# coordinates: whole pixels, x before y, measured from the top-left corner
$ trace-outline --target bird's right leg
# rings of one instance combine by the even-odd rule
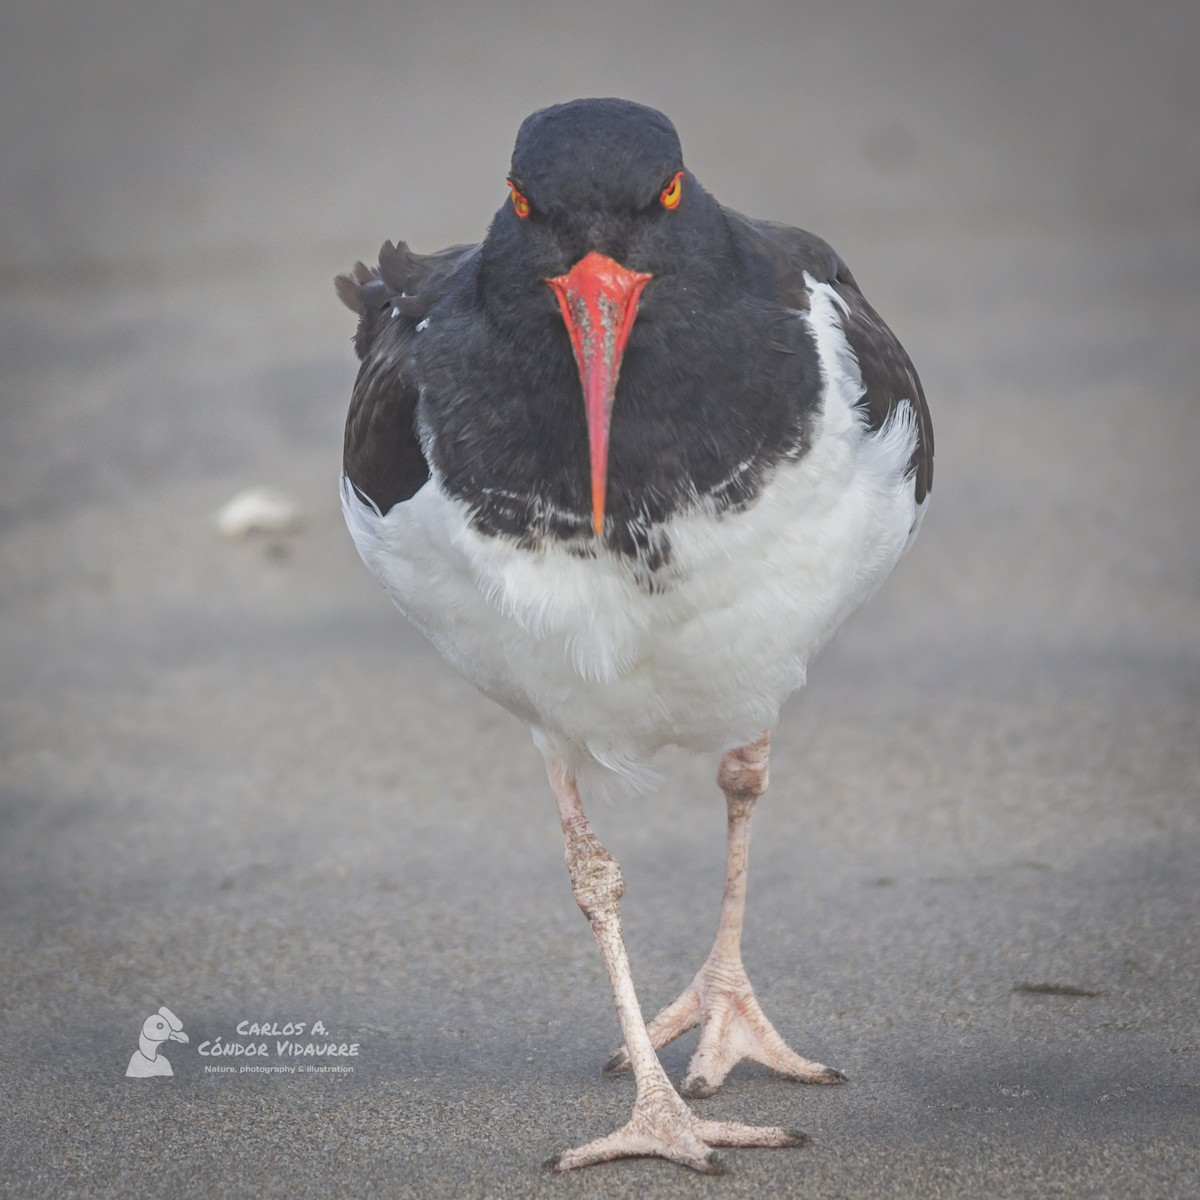
[[[759,1127],[724,1121],[702,1120],[694,1116],[667,1077],[652,1046],[635,993],[620,925],[619,904],[625,884],[617,863],[595,837],[584,811],[572,772],[559,761],[547,755],[547,769],[556,795],[565,841],[566,859],[575,899],[588,920],[604,960],[635,1079],[636,1095],[632,1118],[617,1131],[559,1155],[551,1164],[560,1171],[628,1156],[660,1156],[709,1174],[721,1171],[715,1146],[797,1146],[807,1141],[806,1135],[778,1127]]]
[[[726,881],[717,936],[709,956],[683,993],[654,1017],[647,1027],[651,1043],[657,1050],[698,1024],[703,1032],[682,1086],[683,1095],[699,1098],[712,1095],[742,1058],[757,1061],[788,1077],[804,1083],[835,1084],[846,1080],[841,1072],[795,1054],[763,1013],[746,973],[740,950],[745,905],[751,820],[756,802],[768,785],[769,736],[765,734],[754,743],[727,752],[722,759],[717,779],[728,803]],[[630,1064],[626,1045],[605,1064],[608,1071],[621,1070]]]

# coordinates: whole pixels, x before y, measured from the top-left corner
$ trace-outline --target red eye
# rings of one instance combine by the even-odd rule
[[[673,210],[679,206],[682,196],[683,171],[678,171],[670,182],[662,191],[659,198],[662,205],[669,210]]]
[[[530,205],[528,201],[517,189],[513,183],[509,180],[508,185],[511,191],[511,199],[514,210],[519,218],[523,220],[529,216],[530,212]]]

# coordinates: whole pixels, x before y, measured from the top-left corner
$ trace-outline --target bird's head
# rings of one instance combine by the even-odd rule
[[[508,182],[511,195],[492,223],[483,249],[487,285],[503,292],[505,304],[532,320],[561,320],[578,369],[586,415],[591,469],[592,524],[598,536],[603,530],[610,422],[621,365],[639,310],[649,315],[666,295],[695,304],[719,278],[716,232],[720,227],[722,211],[685,168],[677,133],[668,118],[654,109],[617,99],[578,100],[537,111],[524,121],[518,133]]]

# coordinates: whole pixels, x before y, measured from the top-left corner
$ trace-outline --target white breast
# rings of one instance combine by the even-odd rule
[[[908,468],[917,435],[914,411],[905,402],[879,431],[867,432],[861,408],[862,376],[841,328],[836,292],[813,279],[810,321],[824,372],[824,399],[809,452],[798,462],[781,464],[750,509],[719,514],[703,501],[666,524],[672,554],[657,591],[642,586],[627,559],[606,551],[584,559],[552,543],[534,552],[472,529],[466,504],[446,497],[433,477],[416,495],[382,516],[342,479],[343,510],[360,554],[399,606],[462,675],[529,723],[539,740],[582,769],[590,760],[624,774],[638,774],[657,750],[669,744],[714,751],[751,740],[775,724],[782,701],[804,684],[807,662],[888,575],[915,533],[920,517]]]

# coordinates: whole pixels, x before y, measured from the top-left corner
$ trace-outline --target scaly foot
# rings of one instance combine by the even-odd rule
[[[713,1095],[736,1063],[749,1058],[802,1083],[837,1084],[847,1080],[843,1073],[798,1055],[789,1047],[763,1013],[741,964],[718,963],[710,957],[678,999],[658,1013],[646,1028],[656,1051],[696,1025],[701,1025],[700,1042],[692,1058],[681,1090],[684,1095],[699,1098]],[[607,1072],[628,1068],[628,1056],[623,1045],[604,1067]]]
[[[714,1147],[798,1147],[807,1143],[808,1137],[802,1132],[769,1126],[753,1126],[727,1121],[710,1121],[697,1118],[670,1086],[650,1090],[638,1098],[629,1122],[611,1134],[565,1152],[546,1164],[559,1172],[624,1157],[653,1156],[665,1158],[706,1174],[721,1174],[725,1169]]]

